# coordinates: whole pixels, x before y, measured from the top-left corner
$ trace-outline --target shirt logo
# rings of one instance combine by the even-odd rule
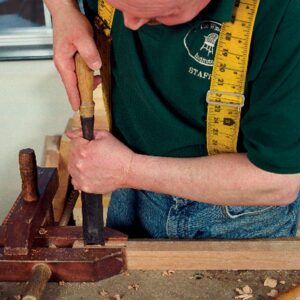
[[[221,24],[213,21],[204,21],[192,28],[186,35],[183,42],[188,54],[193,60],[202,65],[212,67],[214,60],[214,55],[216,44],[218,40],[221,28]]]

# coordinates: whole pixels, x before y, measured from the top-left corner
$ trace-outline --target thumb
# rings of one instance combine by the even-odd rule
[[[102,62],[97,48],[95,42],[92,37],[89,36],[84,39],[79,39],[77,42],[76,49],[77,47],[78,51],[89,68],[94,71],[100,69]]]
[[[97,140],[108,137],[110,135],[111,135],[109,131],[105,130],[95,130],[94,133],[95,140]]]
[[[66,133],[67,137],[71,139],[71,140],[79,137],[82,137],[82,130],[80,129],[77,129],[73,130],[68,130]]]

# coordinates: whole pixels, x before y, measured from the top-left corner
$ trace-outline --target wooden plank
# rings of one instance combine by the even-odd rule
[[[297,238],[284,240],[280,239],[276,240],[228,241],[160,241],[156,240],[150,241],[128,241],[126,251],[128,270],[166,270],[170,269],[177,270],[247,270],[289,270],[300,269],[300,240]]]

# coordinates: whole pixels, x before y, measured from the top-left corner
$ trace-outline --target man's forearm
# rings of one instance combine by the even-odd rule
[[[63,13],[64,14],[67,10],[72,9],[78,9],[78,4],[76,0],[44,0],[44,1],[52,16],[54,16],[59,13]]]
[[[222,205],[287,205],[295,199],[299,188],[299,175],[284,175],[267,172],[258,168],[251,163],[245,154],[221,154],[213,156],[196,158],[169,158],[135,155],[131,165],[128,177],[128,186],[132,188],[148,190],[177,196],[193,200]]]

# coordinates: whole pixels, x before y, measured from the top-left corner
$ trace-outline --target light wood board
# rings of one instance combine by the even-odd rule
[[[149,241],[137,240],[133,241],[129,239],[126,249],[128,270],[227,270],[295,270],[300,269],[300,240],[296,237],[295,239],[279,240],[274,239],[266,240],[222,241],[218,240],[212,241],[163,241],[153,240]]]

